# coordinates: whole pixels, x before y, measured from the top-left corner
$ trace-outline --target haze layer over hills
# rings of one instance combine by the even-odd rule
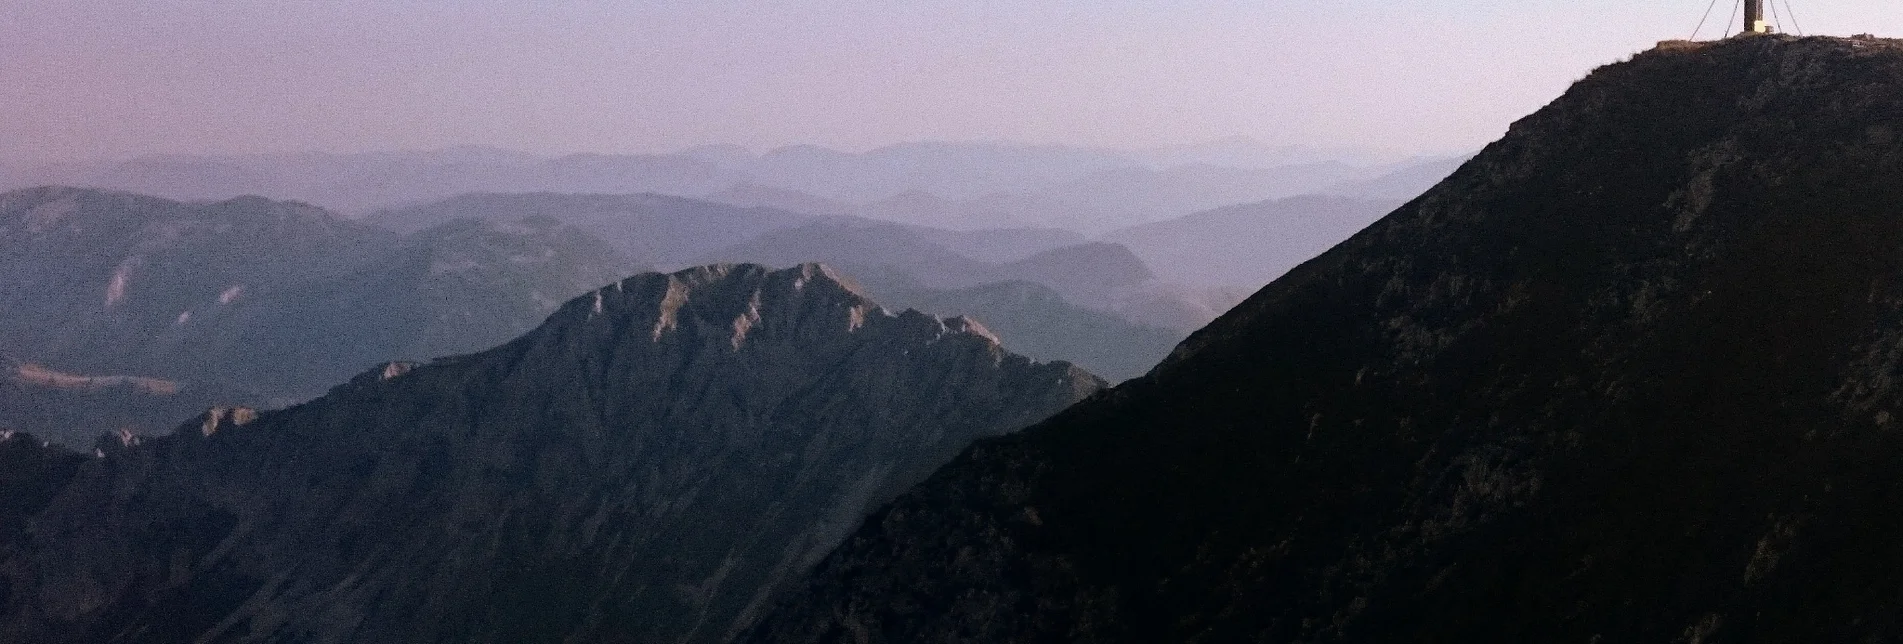
[[[458,148],[429,153],[317,154],[238,157],[149,157],[125,161],[76,163],[21,169],[0,177],[0,188],[71,185],[129,191],[182,200],[220,200],[247,194],[299,200],[354,214],[437,201],[471,192],[533,192],[611,194],[652,193],[731,200],[736,204],[774,206],[809,214],[847,214],[953,230],[992,228],[1065,228],[1090,234],[1169,218],[1219,206],[1311,193],[1404,197],[1419,193],[1450,169],[1442,159],[1382,163],[1323,159],[1236,141],[1172,151],[1122,151],[1069,147],[955,143],[900,144],[855,154],[813,146],[794,146],[757,154],[731,147],[697,148],[676,154],[642,155],[581,154],[551,158],[485,148]]]
[[[1672,43],[1594,72],[1425,195],[1272,284],[1183,344],[1154,372],[1020,434],[981,443],[878,515],[823,565],[819,574],[747,642],[1171,642],[1890,641],[1899,637],[1899,477],[1903,304],[1903,41],[1749,36],[1710,44]]]

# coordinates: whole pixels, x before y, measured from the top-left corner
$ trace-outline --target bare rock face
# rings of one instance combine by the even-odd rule
[[[1897,463],[1903,452],[1903,162],[1903,42],[1766,36],[1658,49],[1594,72],[1420,198],[1276,281],[1187,341],[1154,372],[1026,431],[978,445],[875,516],[747,642],[1606,642],[1895,641],[1902,638],[1903,519]]]
[[[922,479],[972,441],[1033,423],[1101,388],[1100,380],[1064,363],[1040,364],[1006,352],[975,322],[885,311],[824,267],[810,264],[777,272],[744,264],[632,277],[568,302],[537,330],[491,351],[428,363],[379,366],[307,404],[280,411],[214,410],[176,432],[87,460],[0,550],[0,640],[41,642],[508,642],[541,641],[711,642],[727,639],[760,615],[880,504]]]

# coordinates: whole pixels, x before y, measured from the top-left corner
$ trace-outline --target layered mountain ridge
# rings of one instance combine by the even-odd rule
[[[574,295],[639,271],[639,267],[602,241],[546,218],[455,220],[400,236],[304,204],[251,197],[208,203],[184,203],[146,196],[74,188],[51,187],[0,193],[0,301],[8,314],[0,323],[0,423],[75,446],[108,431],[162,432],[186,415],[215,404],[283,405],[307,399],[371,363],[481,350],[525,332]],[[116,387],[116,383],[167,382],[164,388]]]
[[[722,265],[628,278],[567,302],[535,331],[490,351],[421,364],[395,363],[361,374],[317,400],[281,411],[215,411],[166,437],[127,441],[77,465],[57,452],[35,452],[45,475],[0,493],[0,510],[30,517],[0,533],[0,640],[41,642],[724,641],[759,615],[877,506],[922,478],[977,437],[998,435],[1036,421],[1102,388],[1102,381],[1066,363],[1042,364],[1008,353],[974,321],[886,311],[822,265],[773,271],[755,265]]]
[[[1897,432],[1903,282],[1903,41],[1750,35],[1712,44],[1673,43],[1595,71],[1421,197],[1275,282],[1188,340],[1151,374],[1021,433],[981,443],[874,517],[746,641],[756,642],[1891,641],[1903,636],[1895,579],[1903,578],[1894,471],[1903,453]]]

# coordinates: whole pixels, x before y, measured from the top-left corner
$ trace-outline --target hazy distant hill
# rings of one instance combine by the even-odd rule
[[[12,366],[0,375],[12,397],[39,395],[42,402],[0,405],[0,425],[82,444],[100,432],[127,427],[144,433],[166,428],[178,420],[177,411],[219,403],[282,404],[308,397],[372,362],[473,351],[531,328],[566,298],[639,269],[604,242],[546,219],[511,222],[456,222],[401,238],[303,204],[248,198],[212,203],[185,203],[131,194],[49,187],[0,194],[0,323],[0,357],[40,370],[27,375]],[[155,389],[122,386],[147,380],[169,384]]]
[[[581,228],[611,243],[631,257],[658,266],[675,267],[687,264],[710,251],[773,231],[815,221],[815,216],[767,207],[741,207],[710,201],[652,194],[621,195],[537,193],[472,193],[428,204],[374,213],[366,221],[402,232],[411,232],[466,217],[514,222],[527,217],[548,217]]]
[[[711,163],[677,155],[574,155],[550,158],[488,148],[472,147],[417,153],[303,154],[220,157],[149,157],[117,162],[75,163],[22,169],[13,187],[58,184],[134,191],[181,200],[216,199],[253,193],[300,200],[355,214],[409,205],[475,192],[640,193],[703,194],[723,189],[743,179]]]
[[[1000,274],[1011,279],[1032,281],[1048,285],[1070,301],[1106,309],[1118,294],[1152,280],[1155,276],[1144,262],[1127,248],[1113,243],[1091,242],[1052,249],[998,267]]]
[[[920,227],[913,229],[921,238],[973,259],[989,263],[1006,263],[1019,261],[1046,251],[1085,243],[1089,240],[1084,235],[1070,230],[1051,228],[1001,228],[970,230],[950,230]]]
[[[1123,229],[1103,235],[1102,239],[1124,245],[1144,260],[1163,280],[1195,285],[1257,288],[1352,235],[1400,205],[1401,201],[1342,197],[1305,196],[1214,209],[1167,221]]]
[[[787,188],[780,188],[743,183],[701,197],[709,201],[740,206],[775,208],[786,211],[819,216],[842,216],[852,214],[857,206],[845,202],[821,197]]]
[[[308,205],[250,197],[212,203],[186,203],[133,194],[64,188],[46,188],[0,193],[0,310],[0,352],[24,359],[48,361],[60,368],[91,373],[154,368],[199,326],[265,289],[322,275],[394,248],[391,236]]]
[[[1165,219],[1216,206],[1323,191],[1347,194],[1406,192],[1434,170],[1418,170],[1422,177],[1401,177],[1413,164],[1389,164],[1347,151],[1316,153],[1231,142],[1167,152],[972,143],[911,143],[853,153],[812,146],[790,146],[758,154],[730,146],[705,146],[674,154],[540,156],[482,147],[453,148],[429,152],[231,156],[164,156],[19,168],[0,188],[55,184],[129,190],[176,199],[220,199],[249,193],[297,199],[354,214],[410,207],[468,193],[519,193],[672,194],[821,215],[856,215],[940,228],[1065,228],[1090,233]]]
[[[1385,174],[1360,181],[1353,181],[1328,187],[1323,193],[1328,194],[1370,199],[1391,199],[1401,201],[1411,200],[1444,179],[1471,157],[1469,154],[1439,159],[1429,159],[1405,165]]]
[[[1005,231],[958,233],[856,219],[831,219],[778,230],[700,256],[695,263],[750,262],[772,265],[791,265],[807,261],[821,261],[837,267],[872,287],[876,295],[913,286],[931,288],[962,288],[996,281],[1023,280],[1047,285],[1075,304],[1107,310],[1117,291],[1146,282],[1153,276],[1140,259],[1119,245],[1092,242],[1046,248],[1011,262],[991,263],[952,250],[938,240],[982,246],[991,241],[1008,239],[1025,251],[1036,247],[1037,237]],[[1048,241],[1069,241],[1069,234],[1045,235]],[[992,246],[990,255],[1010,256],[1018,253],[1002,253]]]
[[[420,360],[486,349],[535,327],[568,298],[643,269],[640,265],[595,236],[543,216],[516,221],[456,220],[406,236],[398,247],[348,273],[272,289],[236,307],[221,325],[203,330],[192,342],[193,351],[225,358],[222,373],[292,400],[311,397],[373,363],[394,360]]]
[[[916,228],[897,224],[847,219],[832,219],[769,232],[703,254],[693,260],[695,264],[745,262],[774,266],[788,266],[810,261],[825,262],[860,280],[884,281],[898,279],[930,287],[964,286],[991,280],[1000,276],[995,266],[955,252],[926,238]]]
[[[0,439],[0,641],[52,644],[110,642],[725,642],[773,606],[874,509],[932,472],[971,442],[1032,424],[1101,389],[1102,381],[1066,363],[1040,364],[1006,351],[976,322],[885,310],[824,267],[809,264],[775,272],[756,266],[720,266],[628,278],[571,300],[535,330],[492,350],[424,365],[392,364],[365,372],[313,402],[283,411],[218,410],[183,424],[174,435],[105,446],[103,457],[83,459],[13,434]]]

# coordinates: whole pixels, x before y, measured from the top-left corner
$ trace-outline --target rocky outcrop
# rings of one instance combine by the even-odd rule
[[[1190,339],[1151,374],[1014,436],[982,442],[870,520],[748,642],[1602,642],[1891,641],[1903,636],[1896,462],[1902,450],[1903,377],[1903,42],[1766,36],[1657,49],[1594,72],[1427,193],[1318,258],[1299,266]]]
[[[883,310],[825,267],[810,264],[776,272],[746,264],[631,277],[568,302],[535,331],[490,351],[422,364],[380,365],[311,402],[281,411],[214,410],[169,436],[107,451],[85,462],[0,552],[0,640],[41,642],[321,642],[722,641],[764,612],[875,508],[947,461],[970,441],[1028,425],[1098,390],[1102,382],[1068,364],[1039,364],[1006,352],[975,322]]]

